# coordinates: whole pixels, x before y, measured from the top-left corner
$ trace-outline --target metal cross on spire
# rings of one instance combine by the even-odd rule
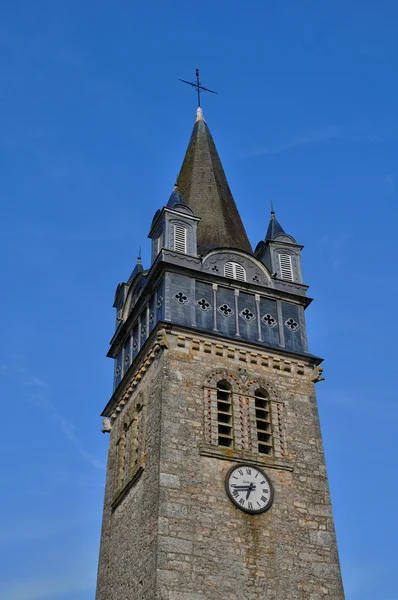
[[[199,79],[199,69],[196,69],[196,82],[190,82],[185,80],[179,79],[180,81],[185,83],[193,87],[197,90],[198,102],[198,107],[201,107],[200,96],[201,92],[206,91],[214,94],[218,94],[218,92],[209,89],[201,85],[201,83]]]

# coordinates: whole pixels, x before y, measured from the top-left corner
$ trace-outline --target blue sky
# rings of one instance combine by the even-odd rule
[[[281,224],[305,246],[303,258],[304,275],[315,301],[307,311],[310,350],[325,357],[325,381],[317,385],[319,405],[347,600],[396,600],[396,557],[398,553],[396,443],[398,408],[395,380],[397,325],[395,293],[398,163],[397,2],[296,0],[171,2],[38,1],[15,0],[3,5],[0,23],[0,153],[2,268],[0,378],[2,404],[3,490],[1,497],[0,557],[1,561],[0,597],[6,600],[90,600],[94,595],[108,438],[100,433],[100,413],[112,391],[112,361],[105,356],[114,325],[113,296],[117,283],[128,278],[141,243],[146,267],[149,256],[147,234],[154,211],[167,201],[189,140],[195,113],[195,93],[177,79],[190,79],[199,65],[203,83],[220,94],[203,98],[204,113],[220,153],[233,192],[253,246],[265,235],[271,198]]]

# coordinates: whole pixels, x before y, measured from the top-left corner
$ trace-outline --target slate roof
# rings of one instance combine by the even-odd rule
[[[198,108],[197,117],[181,169],[178,178],[178,187],[185,202],[192,210],[194,215],[201,218],[198,228],[198,249],[202,252],[207,249],[218,247],[236,248],[252,254],[252,249],[227,181],[221,162],[209,129],[203,118],[202,110]]]
[[[141,260],[141,256],[138,256],[136,265],[135,265],[134,269],[131,274],[129,278],[128,282],[132,282],[134,280],[138,273],[142,273],[144,271]]]
[[[271,213],[271,217],[265,238],[265,241],[270,240],[274,240],[276,235],[280,233],[284,234],[285,233],[282,227],[275,217],[275,213],[272,209]]]
[[[177,205],[184,205],[185,203],[178,189],[177,184],[174,188],[172,193],[166,206],[168,208],[172,208]]]

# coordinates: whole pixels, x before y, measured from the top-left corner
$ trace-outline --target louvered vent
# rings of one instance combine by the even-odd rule
[[[186,228],[180,225],[174,225],[174,250],[181,252],[185,254],[187,253],[187,232]]]
[[[240,264],[233,262],[228,262],[225,264],[224,271],[224,276],[230,278],[231,278],[242,281],[246,281],[246,274],[245,270]]]
[[[287,254],[278,254],[279,258],[279,262],[281,274],[281,278],[285,280],[292,281],[294,281],[293,273],[292,260],[291,256]]]

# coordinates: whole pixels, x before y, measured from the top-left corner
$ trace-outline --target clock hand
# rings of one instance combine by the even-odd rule
[[[248,489],[246,497],[246,499],[247,501],[249,497],[252,490],[253,491],[255,489],[255,485],[252,483],[251,483]]]

